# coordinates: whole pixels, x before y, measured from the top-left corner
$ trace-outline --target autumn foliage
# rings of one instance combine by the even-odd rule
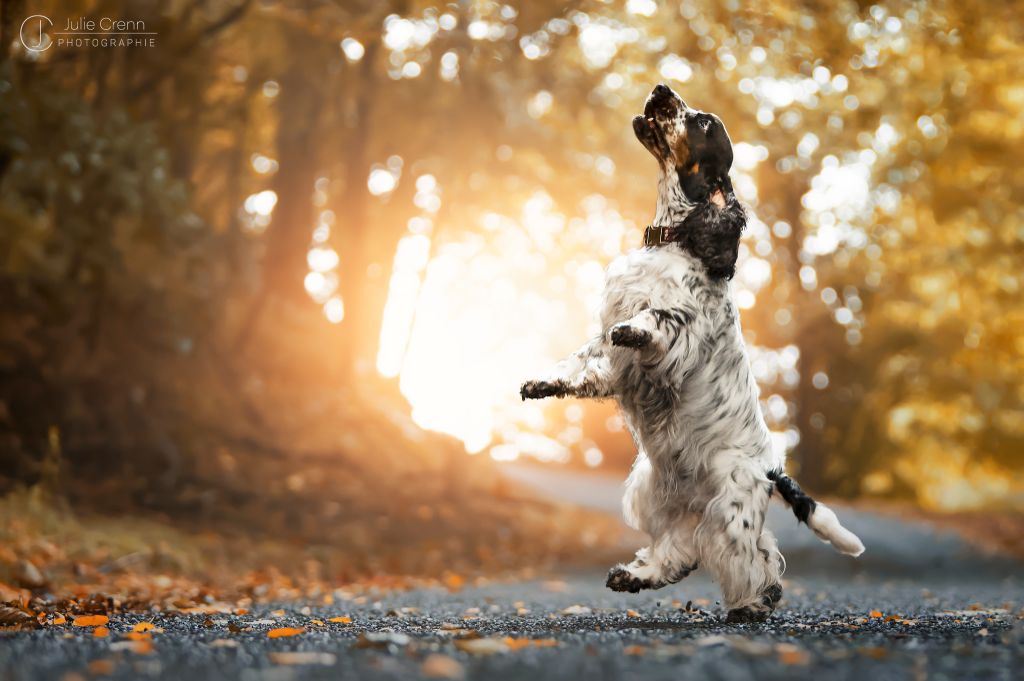
[[[89,512],[138,512],[216,533],[244,526],[269,536],[359,547],[360,572],[381,569],[372,547],[418,538],[438,566],[449,549],[497,564],[482,538],[502,531],[501,555],[551,526],[540,506],[524,512],[489,460],[527,457],[623,469],[634,451],[610,405],[519,405],[516,383],[566,352],[588,332],[603,265],[637,243],[654,198],[654,167],[629,133],[629,120],[654,82],[669,81],[691,104],[721,114],[736,145],[735,186],[753,212],[734,285],[770,425],[805,486],[822,493],[908,498],[933,508],[1019,505],[1024,451],[1022,257],[1024,23],[1013,3],[725,3],[696,0],[650,10],[648,3],[552,2],[438,4],[417,2],[214,2],[201,13],[175,3],[144,18],[158,35],[157,49],[25,52],[15,37],[20,18],[3,14],[0,99],[0,491],[34,486]],[[35,11],[74,15],[92,3],[43,3]],[[551,549],[568,554],[576,542],[555,531]]]

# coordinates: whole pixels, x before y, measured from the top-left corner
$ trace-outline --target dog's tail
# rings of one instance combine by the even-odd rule
[[[797,483],[780,469],[768,471],[767,477],[773,481],[782,498],[792,509],[798,520],[808,525],[820,539],[831,544],[840,553],[856,557],[863,553],[865,547],[857,536],[841,525],[835,513],[825,505],[816,501],[804,492]]]

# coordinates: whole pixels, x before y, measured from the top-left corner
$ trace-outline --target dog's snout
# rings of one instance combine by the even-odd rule
[[[656,96],[668,96],[672,94],[672,90],[666,84],[660,83],[654,87],[653,94]]]

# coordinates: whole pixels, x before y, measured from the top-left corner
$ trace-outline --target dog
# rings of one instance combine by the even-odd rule
[[[691,108],[669,86],[659,84],[632,123],[637,140],[657,159],[660,170],[655,220],[645,231],[644,246],[616,259],[607,270],[600,319],[604,332],[557,365],[549,376],[521,384],[523,400],[548,397],[617,398],[639,450],[626,484],[622,510],[628,525],[649,535],[652,543],[636,552],[634,560],[610,569],[606,586],[617,591],[637,592],[678,582],[700,566],[708,569],[721,585],[728,623],[764,621],[782,598],[781,576],[786,563],[764,521],[770,497],[776,489],[798,518],[841,553],[857,557],[865,549],[858,537],[841,525],[833,511],[809,497],[784,471],[784,454],[772,448],[730,288],[747,213],[734,194],[729,175],[734,148],[719,116]]]

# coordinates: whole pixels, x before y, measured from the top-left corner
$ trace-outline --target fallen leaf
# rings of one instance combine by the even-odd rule
[[[465,584],[465,578],[460,575],[454,574],[448,574],[445,579],[445,586],[451,591],[459,591]]]
[[[868,615],[872,618],[879,618],[883,617],[883,613],[881,611],[875,610],[871,610]]]
[[[22,586],[31,589],[39,589],[43,587],[47,584],[46,578],[35,564],[27,560],[22,560],[17,565],[14,576],[15,580]]]
[[[269,638],[275,639],[276,638],[290,637],[305,633],[305,628],[285,627],[270,629],[267,633]]]
[[[331,666],[336,663],[336,657],[333,653],[309,651],[293,651],[289,652],[271,652],[269,655],[270,660],[273,664],[280,665],[294,666],[301,665],[314,665]]]
[[[313,619],[312,618],[311,623],[321,627],[325,626],[324,622],[318,619]]]
[[[534,639],[505,637],[501,640],[513,651],[528,647],[555,647],[559,643],[554,639]]]
[[[155,627],[154,623],[149,622],[139,622],[133,626],[132,632],[141,633],[152,631]]]
[[[577,605],[572,605],[562,610],[560,614],[569,616],[582,615],[588,615],[592,613],[592,609],[590,607],[576,604]]]
[[[355,644],[357,648],[386,648],[391,645],[398,646],[404,646],[409,644],[411,639],[408,635],[396,632],[383,632],[361,632]]]
[[[508,652],[510,648],[503,638],[489,638],[459,639],[454,641],[456,648],[469,654],[482,656]]]
[[[150,654],[153,650],[153,643],[149,638],[137,640],[123,640],[115,642],[110,645],[110,650],[115,651],[126,651],[141,655]]]
[[[104,638],[109,637],[110,631],[107,627],[103,626],[99,626],[93,630],[93,636],[99,638]]]
[[[114,667],[113,661],[109,659],[98,659],[88,663],[88,669],[91,674],[98,675],[108,675],[113,673]]]
[[[465,675],[465,670],[461,663],[451,657],[440,654],[430,654],[423,662],[420,668],[421,673],[428,678],[447,679],[451,679],[455,680],[462,679]]]
[[[84,615],[73,618],[73,626],[84,627],[101,626],[107,624],[110,618],[105,615]]]
[[[51,622],[52,625],[63,625],[67,623],[66,617],[59,615],[54,618]]]
[[[633,618],[637,618],[642,617],[640,613],[634,610],[630,609],[628,609],[626,614],[628,615],[626,616]]]
[[[27,629],[38,628],[39,624],[33,616],[17,608],[6,606],[0,606],[0,627],[7,627],[19,629]]]
[[[347,616],[340,616],[338,617],[330,618],[328,621],[332,623],[338,623],[347,624],[352,622],[352,618]]]
[[[132,641],[147,641],[151,640],[151,634],[147,633],[141,633],[136,631],[132,631],[124,635],[126,639]]]
[[[792,644],[779,644],[776,647],[780,663],[787,665],[806,665],[809,661],[809,656],[806,651]]]

